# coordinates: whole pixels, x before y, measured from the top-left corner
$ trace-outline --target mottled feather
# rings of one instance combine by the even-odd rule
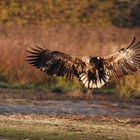
[[[38,46],[35,48],[31,48],[31,49],[27,51],[29,53],[27,61],[29,61],[29,64],[31,64],[36,67],[50,75],[55,75],[65,77],[69,79],[73,79],[74,76],[78,76],[81,72],[83,72],[85,66],[84,62],[79,59],[80,58],[70,56],[70,55],[61,52],[55,51],[51,51],[45,48],[41,48]]]
[[[131,44],[126,48],[122,48],[118,51],[113,54],[108,56],[104,58],[104,63],[103,61],[105,69],[107,75],[109,76],[110,80],[113,80],[118,78],[122,78],[127,75],[130,74],[132,75],[140,69],[140,42],[135,43],[135,38],[134,38]]]

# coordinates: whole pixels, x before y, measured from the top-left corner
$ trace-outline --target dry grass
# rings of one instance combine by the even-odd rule
[[[98,55],[103,56],[109,54],[113,52],[119,48],[129,45],[129,44],[135,35],[139,40],[140,34],[140,30],[136,29],[131,30],[131,29],[106,28],[96,28],[88,26],[81,26],[58,25],[56,26],[41,27],[37,26],[0,26],[0,57],[1,55],[0,64],[0,80],[2,81],[15,82],[23,84],[35,83],[39,83],[50,82],[53,84],[60,80],[55,80],[50,77],[46,76],[40,71],[35,69],[31,66],[27,64],[26,59],[26,55],[27,55],[25,50],[29,48],[32,43],[41,41],[45,43],[47,48],[53,50],[57,50],[62,51],[69,54],[81,56],[86,55]],[[133,88],[138,87],[136,91],[140,91],[139,86],[138,88],[139,83],[139,79],[136,75],[135,77],[128,80],[134,84],[130,87],[126,82],[122,83],[129,89],[129,87],[133,89]],[[80,86],[78,85],[75,87],[77,88]],[[62,84],[64,83],[66,82],[62,82]]]
[[[127,120],[123,119],[119,119],[119,123],[115,121],[107,121],[106,122],[107,118],[103,118],[99,119],[93,117],[89,117],[85,118],[85,117],[74,116],[62,117],[64,116],[59,117],[55,116],[48,116],[26,115],[7,115],[9,116],[0,115],[0,138],[21,139],[27,139],[31,140],[32,139],[37,140],[41,139],[45,140],[49,139],[50,140],[57,140],[61,139],[74,140],[78,139],[81,140],[98,140],[102,139],[107,140],[138,140],[140,137],[140,132],[139,125],[132,124],[127,121]]]

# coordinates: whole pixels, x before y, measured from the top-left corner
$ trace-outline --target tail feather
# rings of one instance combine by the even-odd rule
[[[100,78],[93,79],[89,79],[88,74],[87,73],[83,73],[79,75],[79,78],[81,81],[85,86],[85,87],[93,89],[94,88],[100,88],[105,85],[108,81],[109,77],[108,78],[105,74],[104,78],[98,79]]]

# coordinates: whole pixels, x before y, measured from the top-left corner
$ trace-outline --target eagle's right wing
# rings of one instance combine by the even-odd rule
[[[140,70],[140,41],[136,43],[135,42],[135,37],[134,39],[130,45],[126,48],[123,48],[118,51],[115,53],[109,56],[105,57],[104,58],[104,68],[106,73],[110,80],[113,80],[118,78],[122,78],[127,75],[130,74],[132,75],[133,74],[139,70]]]
[[[26,51],[29,53],[28,58],[29,64],[31,64],[37,68],[38,68],[50,75],[55,75],[65,77],[68,79],[72,79],[75,75],[76,76],[78,77],[79,74],[84,71],[85,67],[85,63],[80,59],[78,57],[74,57],[64,53],[57,51],[51,51],[45,48],[41,47],[37,45],[36,46],[35,48],[31,48],[31,50]]]

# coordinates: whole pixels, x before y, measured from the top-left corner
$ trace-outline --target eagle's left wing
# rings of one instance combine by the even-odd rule
[[[104,58],[104,67],[106,74],[109,78],[111,80],[117,79],[118,78],[122,78],[126,75],[131,74],[131,75],[138,71],[139,69],[140,71],[140,41],[136,43],[135,42],[135,37],[134,40],[132,42],[127,48],[123,48],[118,51],[115,53],[111,55]]]
[[[71,79],[75,76],[78,76],[82,71],[83,73],[84,67],[85,69],[85,64],[82,60],[77,57],[71,56],[67,54],[57,51],[51,51],[46,48],[41,47],[37,45],[35,46],[37,47],[31,48],[32,49],[27,51],[28,53],[28,57],[27,61],[34,66],[45,72],[49,75],[55,75],[65,77],[69,79]]]

